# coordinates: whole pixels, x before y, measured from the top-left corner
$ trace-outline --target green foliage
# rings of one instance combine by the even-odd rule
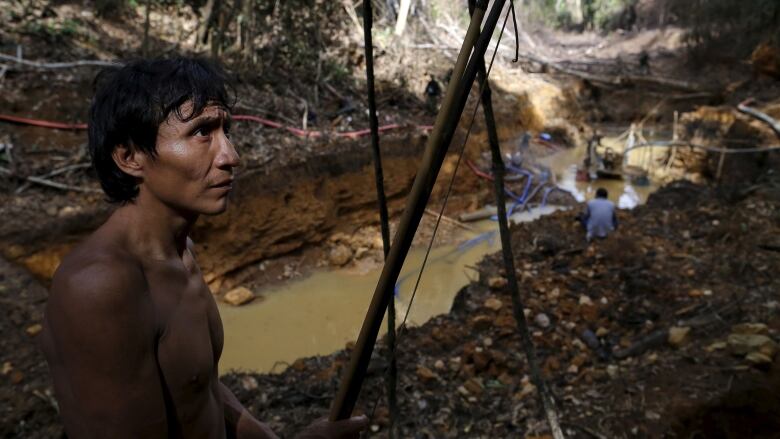
[[[50,43],[61,43],[67,38],[76,36],[79,32],[79,22],[71,19],[66,19],[61,22],[51,21],[31,21],[25,24],[25,31],[38,37]]]
[[[588,27],[597,30],[607,31],[622,28],[630,28],[635,23],[635,17],[632,19],[631,15],[637,0],[582,0],[584,20]]]
[[[331,60],[325,60],[323,67],[323,79],[327,81],[332,81],[338,83],[346,81],[349,77],[350,73],[344,65],[340,63],[335,62]]]
[[[95,10],[98,15],[108,17],[118,17],[128,8],[129,4],[128,0],[95,0],[94,3]]]
[[[577,1],[565,0],[526,0],[525,5],[526,15],[533,20],[552,27],[570,29],[574,28],[607,31],[619,28],[630,28],[634,23],[635,19],[632,15],[637,0],[581,0]]]
[[[564,16],[563,18],[556,9],[556,0],[529,0],[524,4],[525,10],[525,15],[529,17],[532,21],[539,22],[547,26],[558,27],[562,21],[566,21]]]
[[[682,24],[690,26],[689,41],[692,45],[702,47],[715,45],[722,42],[728,42],[730,46],[739,43],[745,51],[753,47],[760,40],[774,40],[774,44],[780,44],[780,1],[776,0],[668,0],[670,12],[677,16]]]

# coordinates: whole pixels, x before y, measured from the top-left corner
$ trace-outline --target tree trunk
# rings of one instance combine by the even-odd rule
[[[151,0],[146,0],[145,9],[145,14],[144,33],[142,45],[142,57],[148,57],[148,45],[150,22],[150,12]]]
[[[223,0],[215,0],[214,7],[212,14],[212,21],[216,26],[215,32],[211,35],[211,52],[213,57],[217,58],[221,52],[223,41],[225,22],[225,15],[222,11]]]
[[[411,0],[401,0],[400,8],[394,32],[396,36],[400,36],[404,33],[408,17],[408,15],[411,5]]]
[[[241,43],[243,47],[241,47],[244,58],[248,59],[252,48],[254,37],[254,30],[256,25],[255,21],[254,4],[254,0],[244,0],[242,16],[243,16],[242,39]]]
[[[203,18],[202,23],[202,27],[199,32],[196,44],[196,46],[200,44],[207,44],[209,32],[212,24],[215,5],[216,0],[207,0],[206,4],[205,4],[201,10],[201,15]]]

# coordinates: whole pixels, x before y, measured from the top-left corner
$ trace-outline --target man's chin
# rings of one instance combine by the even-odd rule
[[[208,204],[210,205],[203,205],[196,210],[199,215],[213,216],[218,215],[223,213],[227,210],[228,206],[228,201],[227,197],[223,197]]]

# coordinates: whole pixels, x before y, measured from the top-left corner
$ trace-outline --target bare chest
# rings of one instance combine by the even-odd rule
[[[153,300],[158,328],[157,353],[158,366],[170,399],[176,406],[178,411],[196,411],[212,398],[217,381],[217,368],[223,345],[223,328],[214,300],[197,269],[169,269],[156,272],[148,279]]]

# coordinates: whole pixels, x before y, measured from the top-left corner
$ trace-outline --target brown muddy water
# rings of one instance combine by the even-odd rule
[[[225,346],[221,362],[222,372],[232,369],[248,369],[266,372],[280,372],[290,363],[301,357],[330,354],[356,339],[381,271],[381,266],[366,270],[352,268],[318,272],[306,278],[263,292],[264,299],[239,308],[220,304],[220,312],[225,330]],[[436,315],[448,312],[456,293],[477,275],[472,267],[486,254],[500,249],[496,222],[485,221],[472,225],[476,231],[463,231],[458,240],[461,244],[435,247],[431,252],[407,320],[407,325],[419,325]],[[406,312],[425,253],[425,248],[414,248],[409,252],[397,283],[396,306],[399,326]],[[513,215],[513,221],[531,221],[559,209],[551,206]]]
[[[280,372],[298,358],[317,355],[326,355],[343,348],[345,344],[356,339],[382,267],[360,267],[317,272],[307,278],[262,291],[263,299],[237,309],[220,303],[220,312],[225,329],[225,345],[221,363],[222,373],[232,370],[253,370],[261,372]],[[431,252],[408,318],[408,325],[421,325],[434,316],[448,312],[456,293],[477,274],[472,268],[484,255],[500,250],[496,221],[484,221],[473,225],[474,231],[462,231],[457,240],[461,244],[435,247]],[[621,180],[601,180],[590,182],[576,181],[576,168],[585,156],[584,147],[560,152],[537,160],[540,165],[548,167],[555,176],[557,185],[572,194],[579,202],[593,198],[596,188],[603,187],[609,191],[611,199],[621,208],[632,208],[644,202],[650,193],[657,188],[653,185],[638,187]],[[399,325],[406,312],[425,252],[422,247],[410,251],[399,278],[396,300]],[[512,216],[515,222],[532,221],[559,208],[546,205]],[[606,136],[602,143],[608,145],[619,146],[620,138]]]

